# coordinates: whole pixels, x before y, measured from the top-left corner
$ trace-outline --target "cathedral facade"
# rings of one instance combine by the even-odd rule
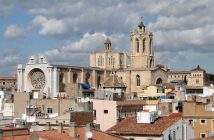
[[[110,40],[108,37],[104,42],[104,47],[103,51],[90,54],[90,59],[89,67],[80,67],[60,65],[49,64],[47,60],[44,56],[32,56],[26,64],[19,64],[17,71],[17,92],[21,93],[23,92],[32,93],[33,98],[54,98],[64,95],[62,96],[73,98],[83,95],[79,84],[88,84],[94,90],[101,88],[106,79],[108,79],[111,73],[115,73],[121,80],[126,88],[126,96],[133,95],[139,97],[149,96],[144,93],[144,91],[148,86],[155,85],[159,85],[175,80],[183,80],[187,82],[187,86],[204,86],[207,81],[207,75],[205,71],[199,67],[199,66],[191,71],[171,71],[162,65],[155,65],[153,45],[153,34],[151,31],[147,31],[142,21],[138,26],[137,29],[130,32],[130,51],[129,53],[114,51]],[[210,77],[208,81],[214,81],[214,76],[208,76]]]
[[[120,77],[127,87],[126,89],[126,93],[129,94],[134,94],[138,96],[147,96],[145,95],[144,94],[144,89],[149,86],[164,83],[168,82],[167,81],[167,69],[163,67],[156,67],[155,64],[154,60],[153,41],[153,33],[149,31],[146,31],[146,29],[143,23],[142,21],[138,26],[137,30],[134,30],[130,32],[130,42],[131,46],[130,47],[130,56],[126,53],[118,52],[114,52],[111,47],[111,42],[108,38],[104,44],[104,52],[94,53],[90,55],[90,66],[98,67],[100,68],[111,69],[116,71],[118,77]],[[104,66],[100,65],[99,66],[100,60],[100,58],[103,58]],[[113,65],[107,65],[111,63],[112,58],[114,61]],[[109,45],[110,49],[108,50]]]

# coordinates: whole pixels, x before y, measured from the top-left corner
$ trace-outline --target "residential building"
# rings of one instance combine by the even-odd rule
[[[16,76],[4,77],[6,76],[0,76],[0,90],[5,91],[15,92],[17,89],[17,80]]]
[[[120,121],[128,117],[136,117],[138,111],[149,110],[157,111],[157,108],[158,100],[146,100],[148,101],[140,100],[136,100],[120,101],[104,100],[100,100],[94,99],[92,100],[93,104],[94,120],[95,125],[96,124],[99,124],[102,131],[105,131],[111,127],[116,124]]]
[[[194,127],[194,130],[195,138],[204,138],[210,135],[214,134],[214,112],[211,110],[209,110],[210,108],[209,104],[205,103],[198,102],[192,101],[187,101],[183,103],[183,117],[186,122],[190,124]]]
[[[108,132],[113,134],[118,135],[131,140],[175,140],[173,139],[180,140],[188,140],[194,138],[193,131],[192,127],[185,124],[185,123],[182,119],[182,115],[178,113],[174,113],[168,116],[161,117],[157,118],[159,117],[151,112],[139,112],[139,116],[137,118],[135,117],[127,118],[122,121],[114,126],[108,130]]]

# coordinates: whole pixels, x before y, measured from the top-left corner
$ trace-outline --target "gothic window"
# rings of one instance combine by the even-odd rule
[[[86,76],[85,80],[87,84],[89,84],[90,74],[88,71],[86,74]]]
[[[143,39],[143,54],[145,51],[145,39]]]
[[[97,88],[99,88],[101,84],[101,78],[102,77],[98,76],[97,81]]]
[[[152,40],[151,38],[150,42],[149,51],[151,55],[152,53]]]
[[[150,60],[150,69],[152,66],[152,60]]]
[[[136,75],[136,85],[139,86],[140,86],[140,76],[138,75]]]
[[[78,76],[76,72],[74,73],[73,74],[73,83],[77,83],[77,78]]]
[[[138,54],[139,52],[139,41],[140,40],[136,39],[136,48]]]

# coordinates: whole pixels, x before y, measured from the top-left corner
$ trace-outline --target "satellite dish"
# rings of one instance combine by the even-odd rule
[[[91,139],[93,135],[91,131],[87,131],[89,132],[86,132],[86,137],[90,139],[90,137]]]

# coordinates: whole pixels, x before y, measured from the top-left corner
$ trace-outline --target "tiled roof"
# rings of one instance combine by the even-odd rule
[[[68,135],[68,133],[60,133],[56,131],[52,131],[54,130],[50,131],[45,131],[35,132],[36,135],[41,138],[48,140],[61,140],[59,139],[68,140],[78,140],[77,138],[73,138]],[[30,135],[26,135],[14,136],[13,137],[11,136],[3,137],[3,140],[26,140],[30,138],[31,136],[32,138],[32,134],[28,134]]]
[[[55,130],[45,131],[35,132],[31,134],[16,136],[11,136],[3,137],[3,140],[26,140],[30,138],[34,135],[38,136],[40,138],[48,140],[61,140],[59,139],[66,140],[84,140],[85,138],[85,131],[84,127],[80,127],[77,129],[77,133],[79,136],[79,138],[74,138],[70,136],[69,137],[68,130],[64,130],[64,132],[62,133],[60,133]],[[117,136],[96,130],[92,130],[93,135],[92,139],[97,140],[127,140],[127,139]]]
[[[125,119],[119,123],[108,130],[108,132],[115,134],[126,135],[138,135],[155,136],[161,136],[164,130],[165,130],[176,122],[180,119],[182,118],[182,114],[178,113],[174,113],[168,116],[160,117],[153,123],[137,123],[136,117],[129,118]]]
[[[190,71],[169,71],[168,74],[190,74],[192,72]]]
[[[128,100],[126,101],[117,101],[117,106],[140,106],[138,105],[142,106],[146,104],[147,103],[143,100]]]
[[[0,80],[17,80],[17,77],[8,77],[0,76]]]

